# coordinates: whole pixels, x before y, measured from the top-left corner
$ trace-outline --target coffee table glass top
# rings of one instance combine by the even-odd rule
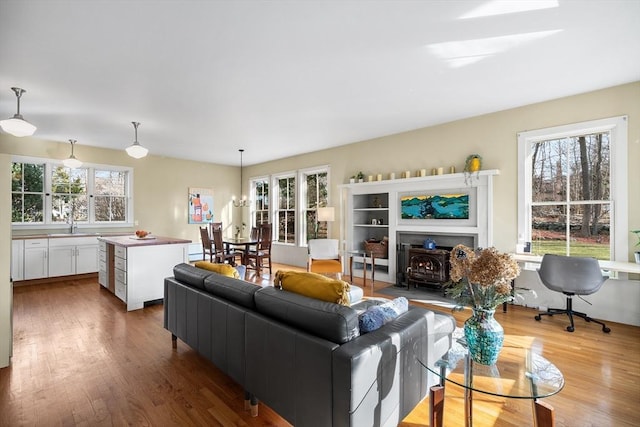
[[[430,366],[420,361],[429,371],[450,382],[470,390],[503,397],[529,399],[535,399],[547,397],[557,393],[564,387],[564,379],[562,373],[550,362],[541,355],[531,342],[516,339],[512,343],[505,337],[505,344],[495,365],[489,366],[478,364],[472,361],[468,354],[464,337],[454,339],[453,346],[445,356]],[[468,377],[465,373],[471,373]]]

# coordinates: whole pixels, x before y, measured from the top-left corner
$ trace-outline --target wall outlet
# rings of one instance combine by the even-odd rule
[[[138,227],[137,226],[139,225],[139,221],[137,220],[134,221],[134,226]]]

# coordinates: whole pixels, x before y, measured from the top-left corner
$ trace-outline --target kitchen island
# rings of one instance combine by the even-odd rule
[[[99,282],[101,286],[113,293],[121,300],[126,303],[127,311],[144,308],[145,303],[157,302],[164,297],[164,278],[173,275],[173,266],[183,262],[188,262],[188,248],[190,240],[150,235],[144,238],[139,238],[134,235],[99,237]]]

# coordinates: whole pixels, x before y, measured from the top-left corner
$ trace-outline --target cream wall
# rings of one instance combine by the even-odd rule
[[[8,366],[10,361],[10,357],[12,352],[12,331],[11,327],[12,323],[11,314],[12,310],[12,288],[9,274],[11,262],[11,240],[6,236],[10,236],[11,228],[10,218],[11,219],[9,210],[3,208],[0,212],[0,272],[3,272],[0,276],[0,368]],[[9,155],[0,154],[0,182],[10,182],[11,178],[10,157]],[[10,185],[0,185],[0,206],[10,206]]]
[[[517,238],[517,132],[628,114],[628,174],[630,183],[640,182],[640,169],[635,165],[640,158],[640,81],[630,84],[490,114],[360,142],[340,147],[274,161],[246,168],[245,176],[253,177],[325,164],[331,165],[331,204],[338,206],[338,184],[347,183],[349,177],[361,169],[366,176],[381,173],[385,176],[390,172],[395,172],[397,178],[404,169],[413,171],[425,168],[429,171],[433,168],[455,166],[457,171],[462,171],[467,154],[477,153],[483,156],[483,169],[500,169],[500,175],[494,178],[494,244],[499,250],[514,251]],[[640,191],[637,186],[629,185],[629,229],[640,229]],[[630,234],[628,260],[633,261],[633,241]],[[339,237],[339,228],[334,226],[331,231],[332,237]],[[336,218],[336,225],[341,222]]]

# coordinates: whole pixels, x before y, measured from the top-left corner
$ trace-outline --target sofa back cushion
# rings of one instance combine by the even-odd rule
[[[212,273],[204,279],[204,289],[211,294],[252,310],[255,309],[254,295],[261,287],[255,284],[233,278],[220,275],[216,273]]]
[[[185,263],[181,263],[174,266],[173,271],[175,279],[183,284],[203,290],[205,290],[204,283],[205,278],[213,274],[209,271],[197,268],[189,264]]]
[[[255,294],[256,311],[262,314],[278,320],[298,329],[338,344],[346,343],[359,335],[357,312],[353,309],[342,305],[319,300],[283,290],[279,290],[272,287],[267,287],[259,289]]]

